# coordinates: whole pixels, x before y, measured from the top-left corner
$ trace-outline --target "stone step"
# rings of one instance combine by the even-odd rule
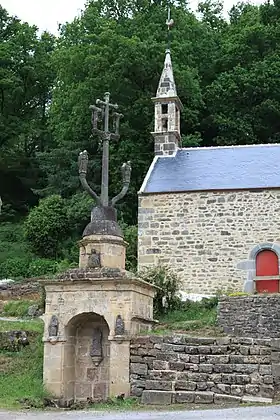
[[[141,403],[145,405],[166,405],[186,403],[209,404],[239,403],[244,402],[272,403],[272,399],[268,398],[245,396],[241,397],[229,395],[221,394],[217,394],[212,392],[176,391],[144,390],[142,394]]]

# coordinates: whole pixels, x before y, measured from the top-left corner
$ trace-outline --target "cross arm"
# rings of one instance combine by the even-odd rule
[[[115,204],[125,196],[128,190],[130,182],[131,176],[131,170],[132,170],[130,161],[127,161],[129,162],[123,164],[121,169],[122,173],[123,181],[123,186],[121,192],[112,199],[111,203],[114,208]]]
[[[100,198],[95,192],[89,185],[86,178],[87,173],[88,159],[88,154],[86,150],[82,151],[84,152],[80,152],[78,159],[79,173],[79,178],[82,185],[85,191],[87,191],[90,196],[94,199],[96,200],[97,206],[100,202]]]

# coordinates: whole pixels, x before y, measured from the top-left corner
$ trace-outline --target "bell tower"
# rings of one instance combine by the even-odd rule
[[[182,109],[182,104],[177,94],[176,86],[173,73],[170,48],[167,48],[165,54],[165,60],[156,95],[153,99],[155,112],[154,125],[154,132],[151,133],[154,137],[154,145],[155,155],[170,155],[174,154],[181,144],[180,123],[180,113]],[[168,14],[168,19],[166,23],[168,27],[168,32],[173,24],[173,20],[170,19],[170,8]]]

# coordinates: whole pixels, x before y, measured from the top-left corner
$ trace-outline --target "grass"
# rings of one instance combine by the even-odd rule
[[[4,306],[3,311],[3,315],[6,316],[15,317],[19,317],[19,318],[27,316],[28,312],[28,308],[32,305],[36,303],[35,301],[25,300],[19,300],[15,301],[8,301]]]
[[[40,319],[37,319],[33,320],[28,320],[20,322],[18,321],[0,321],[0,332],[6,331],[19,330],[32,331],[37,332],[42,334],[44,326],[42,321]]]
[[[154,330],[157,334],[174,332],[176,331],[181,333],[188,332],[203,333],[204,336],[206,332],[211,332],[214,334],[219,334],[218,328],[216,328],[217,304],[217,298],[205,299],[200,302],[195,302],[187,301],[181,305],[181,307],[177,310],[170,312],[159,317],[159,323]]]
[[[21,329],[39,333],[31,340],[30,345],[21,351],[16,353],[12,352],[0,351],[0,408],[20,408],[21,406],[18,400],[26,398],[30,398],[34,401],[41,401],[46,394],[43,385],[43,346],[42,339],[43,325],[42,321],[28,321],[24,322],[0,322],[0,331],[18,330]]]

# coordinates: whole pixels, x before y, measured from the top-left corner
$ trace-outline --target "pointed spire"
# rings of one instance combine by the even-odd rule
[[[173,72],[169,44],[170,46],[170,29],[174,22],[170,17],[170,9],[168,9],[168,18],[166,22],[168,29],[168,47],[165,52],[165,58],[163,70],[160,79],[156,95],[156,97],[152,98],[155,107],[154,132],[152,133],[154,137],[155,155],[161,155],[163,156],[175,154],[181,144],[180,125],[180,112],[182,108],[182,105],[177,93]]]
[[[159,83],[156,95],[157,98],[169,98],[177,96],[177,92],[173,73],[171,58],[171,54],[169,48],[168,50],[167,48],[165,57],[164,66]]]

